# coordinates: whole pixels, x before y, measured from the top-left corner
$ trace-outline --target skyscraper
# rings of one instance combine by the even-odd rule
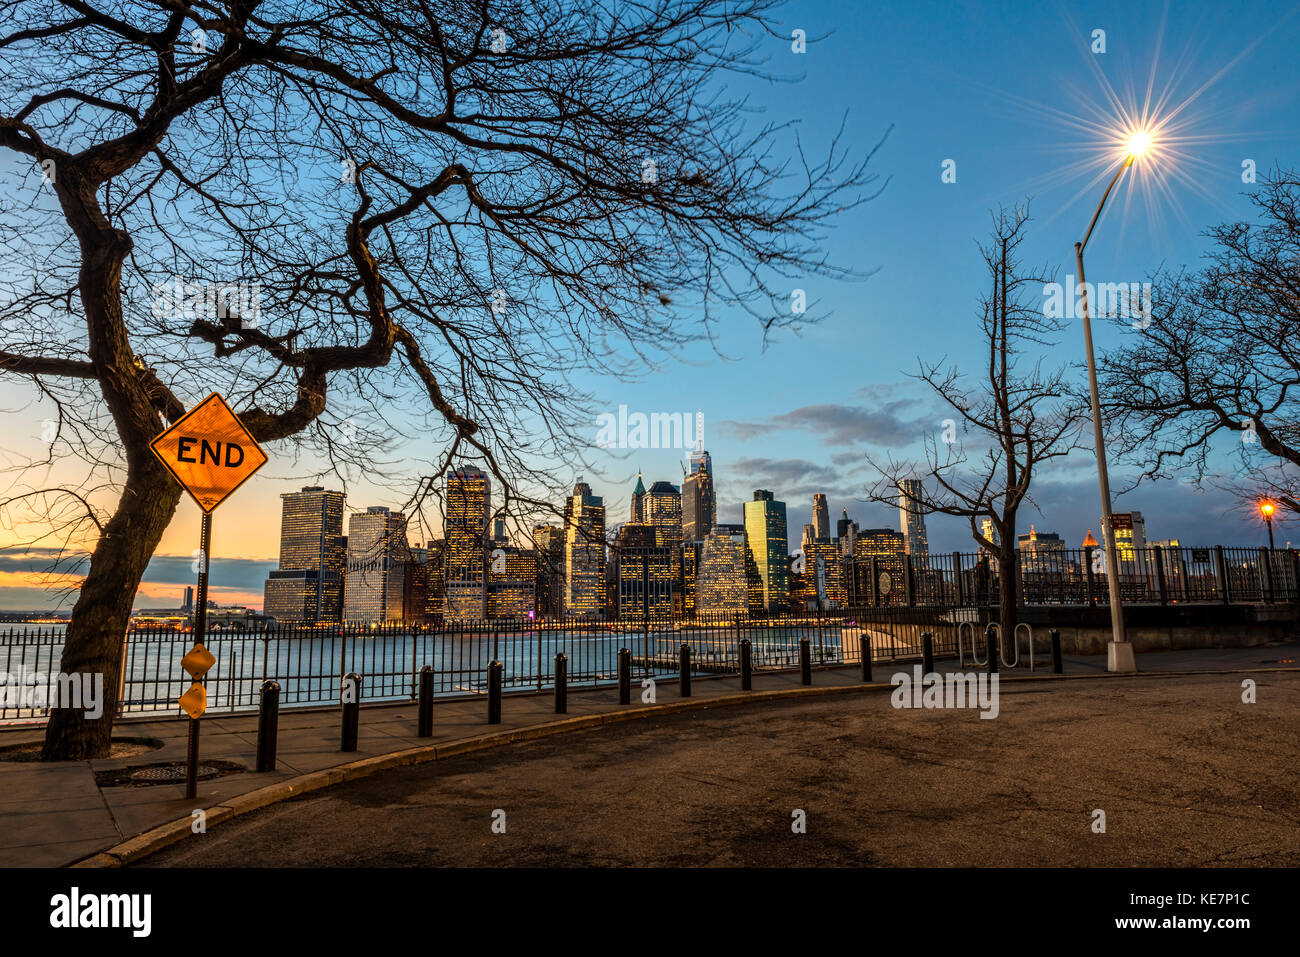
[[[749,609],[750,591],[747,575],[747,553],[744,527],[732,525],[715,525],[700,547],[698,567],[696,574],[696,615],[708,617],[721,616],[734,617],[746,615]]]
[[[487,617],[487,598],[486,579],[488,518],[490,513],[491,489],[490,479],[484,471],[471,467],[462,467],[447,474],[444,526],[445,552],[444,566],[446,619],[450,621],[480,620]]]
[[[707,537],[716,521],[716,503],[711,458],[707,451],[699,450],[690,455],[690,470],[683,482],[681,498],[683,541],[702,541]]]
[[[610,612],[620,620],[644,620],[647,615],[651,618],[664,618],[673,614],[677,584],[674,570],[681,560],[676,546],[664,546],[657,543],[657,528],[644,524],[628,523],[620,527],[610,551],[607,570],[611,580],[613,602]]]
[[[785,610],[789,598],[787,517],[785,503],[775,500],[771,491],[756,490],[752,501],[745,502],[743,510],[747,550],[754,567],[756,577],[751,594],[751,606],[757,610],[769,613],[777,613]]]
[[[405,572],[411,556],[406,536],[406,515],[381,506],[372,506],[362,513],[354,513],[349,520],[347,543],[347,564],[343,616],[346,621],[368,624],[403,621],[405,593]]]
[[[540,616],[556,617],[564,615],[565,599],[565,530],[557,525],[543,524],[535,526],[533,533],[533,542],[537,557],[538,590],[537,611]]]
[[[855,543],[854,566],[858,600],[876,604],[891,604],[904,603],[906,598],[905,565],[906,560],[904,535],[891,529],[882,528],[860,530]]]
[[[928,542],[923,512],[921,504],[924,500],[922,482],[915,479],[905,479],[898,482],[900,521],[900,530],[904,537],[906,554],[913,557],[915,566],[921,568],[928,567]]]
[[[598,618],[604,616],[605,510],[602,498],[593,495],[588,484],[580,480],[575,485],[573,494],[566,500],[565,517],[565,605],[567,614],[575,617]]]
[[[812,514],[815,539],[823,541],[830,541],[829,515],[826,497],[824,493],[814,493],[813,498]]]
[[[642,473],[638,471],[637,481],[632,495],[629,521],[636,524],[645,524],[644,500],[646,495],[646,491],[642,477]]]
[[[305,487],[299,492],[282,494],[282,519],[278,570],[270,573],[264,588],[264,614],[286,623],[338,622],[341,616],[344,585],[345,551],[343,529],[344,494],[319,487]]]

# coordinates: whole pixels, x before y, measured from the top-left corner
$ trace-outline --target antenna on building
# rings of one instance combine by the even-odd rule
[[[696,422],[696,435],[697,443],[696,450],[697,454],[703,454],[703,443],[704,419],[702,409],[697,409]]]

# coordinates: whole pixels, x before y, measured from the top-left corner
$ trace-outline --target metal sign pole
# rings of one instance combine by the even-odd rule
[[[206,631],[208,579],[209,575],[211,534],[211,512],[203,512],[201,526],[200,565],[196,593],[197,605],[194,620],[194,638],[196,645],[203,645]],[[186,798],[196,798],[200,723],[201,718],[191,717],[189,729],[186,786]]]

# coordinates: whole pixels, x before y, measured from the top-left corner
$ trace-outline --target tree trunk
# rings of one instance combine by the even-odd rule
[[[1013,653],[1009,656],[1014,658],[1014,633],[1018,618],[1017,570],[1017,554],[1014,548],[1008,548],[1004,541],[998,555],[999,575],[999,619],[1002,648]]]
[[[105,710],[99,719],[88,719],[84,711],[62,708],[50,711],[42,760],[78,760],[108,756],[118,700],[126,632],[133,601],[146,567],[177,507],[182,491],[147,445],[163,429],[163,420],[131,344],[124,321],[121,298],[121,270],[133,246],[129,234],[110,225],[96,202],[94,185],[79,179],[75,169],[61,173],[57,193],[78,239],[81,251],[78,291],[86,317],[90,357],[94,364],[101,391],[122,443],[128,477],[116,511],[101,533],[68,626],[60,667],[64,673],[103,674]]]
[[[82,710],[62,708],[51,710],[42,755],[42,760],[81,760],[108,756],[118,701],[127,627],[135,595],[147,565],[175,511],[181,494],[180,488],[159,463],[129,479],[116,512],[107,525],[93,553],[89,572],[82,586],[68,626],[60,666],[62,673],[103,674],[104,702],[102,717],[90,720]]]

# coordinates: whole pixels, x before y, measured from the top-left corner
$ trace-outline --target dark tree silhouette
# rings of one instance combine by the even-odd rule
[[[1300,465],[1300,173],[1276,170],[1250,197],[1258,211],[1258,221],[1223,223],[1206,232],[1215,243],[1203,268],[1166,272],[1153,278],[1151,320],[1126,330],[1125,344],[1102,358],[1101,383],[1113,442],[1123,455],[1140,465],[1142,477],[1153,479],[1190,471],[1199,482],[1214,471],[1213,450],[1236,447],[1240,469],[1254,482],[1271,486],[1292,511],[1300,511],[1300,485],[1295,468]]]
[[[1065,368],[1044,371],[1039,360],[1025,354],[1031,346],[1046,346],[1062,328],[1061,321],[1047,316],[1043,303],[1043,286],[1055,277],[1045,269],[1032,270],[1022,265],[1019,250],[1025,238],[1029,214],[1024,206],[995,213],[989,241],[979,247],[988,272],[990,288],[980,299],[980,322],[987,353],[987,367],[973,383],[945,359],[920,363],[919,378],[955,416],[924,438],[924,462],[872,462],[881,477],[868,491],[870,500],[898,506],[898,483],[903,479],[921,478],[923,493],[917,500],[919,511],[967,518],[976,544],[997,558],[1000,620],[1004,640],[1009,640],[1017,620],[1017,515],[1023,503],[1031,502],[1030,489],[1035,473],[1044,462],[1066,456],[1077,447],[1087,408],[1068,380]],[[998,541],[987,539],[980,527],[984,519],[990,519]]]
[[[826,263],[818,247],[827,218],[868,198],[868,157],[849,162],[836,142],[821,162],[808,162],[792,130],[746,122],[746,103],[724,92],[725,74],[763,75],[763,48],[789,49],[774,29],[769,0],[662,0],[584,3],[549,0],[336,0],[163,0],[24,2],[0,2],[0,140],[21,180],[0,208],[7,273],[0,281],[0,372],[29,379],[40,398],[56,403],[50,461],[85,463],[84,481],[53,487],[33,462],[4,504],[59,513],[57,547],[92,553],[68,627],[62,670],[101,673],[115,697],[126,627],[137,585],[183,494],[148,450],[148,442],[210,390],[221,390],[259,441],[285,443],[338,469],[380,470],[398,435],[417,441],[429,458],[411,508],[436,494],[449,463],[469,456],[491,471],[509,507],[547,504],[559,496],[546,465],[574,460],[591,440],[585,400],[570,384],[575,369],[622,373],[698,337],[717,338],[722,318],[742,309],[766,325],[788,321],[791,277],[847,274]],[[108,753],[114,704],[95,722],[70,709],[51,713],[45,758],[90,758]]]

